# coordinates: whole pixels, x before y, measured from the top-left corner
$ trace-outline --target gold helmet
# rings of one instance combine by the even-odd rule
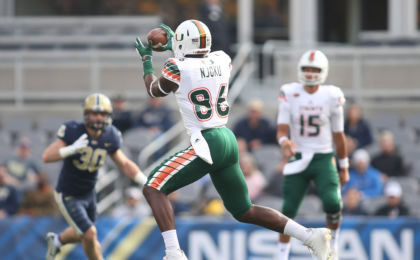
[[[83,107],[84,117],[84,121],[87,127],[96,130],[104,130],[107,126],[112,124],[111,113],[112,115],[112,107],[110,99],[106,96],[97,92],[86,97],[84,103]],[[89,118],[89,112],[98,112],[106,114],[106,118],[103,122],[101,121],[94,121]]]

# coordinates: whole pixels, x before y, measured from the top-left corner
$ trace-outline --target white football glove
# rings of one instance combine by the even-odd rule
[[[88,137],[88,136],[86,133],[82,135],[72,144],[61,148],[60,147],[59,151],[61,158],[65,158],[74,154],[80,151],[80,149],[87,147],[89,142]]]

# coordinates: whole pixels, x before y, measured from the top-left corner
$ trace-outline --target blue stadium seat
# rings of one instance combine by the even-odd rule
[[[417,145],[413,143],[410,144],[402,145],[399,147],[405,163],[412,164],[418,161],[419,155],[419,149]]]
[[[180,201],[185,202],[183,203],[191,204],[195,202],[198,202],[198,200],[201,196],[201,193],[203,189],[199,182],[195,182],[182,188],[179,190],[178,191]]]
[[[280,147],[278,145],[272,144],[274,145],[264,145],[258,149],[254,150],[252,153],[254,156],[256,160],[259,169],[263,172],[265,176],[266,176],[268,180],[274,172],[275,169],[281,160],[282,156],[282,152]]]
[[[413,116],[409,116],[405,121],[405,125],[407,128],[412,130],[414,134],[415,139],[418,143],[420,140],[420,116],[418,115],[411,115]]]
[[[322,209],[322,205],[321,201],[318,196],[312,195],[307,195],[302,202],[299,209],[298,213],[298,217],[314,219],[320,218],[324,218],[326,216],[325,215]]]
[[[374,133],[375,134],[376,134],[383,130],[389,130],[393,132],[396,132],[401,126],[401,120],[399,116],[395,114],[391,113],[381,113],[383,114],[379,114],[375,115],[369,119],[369,122],[371,126]]]
[[[2,123],[3,127],[3,131],[10,132],[27,132],[31,131],[33,127],[33,123],[31,119],[29,118],[20,118],[15,117],[11,118],[8,118],[4,119]]]
[[[141,128],[134,128],[136,129],[131,129],[124,133],[123,138],[123,148],[124,146],[128,152],[129,150],[129,155],[132,160],[137,161],[138,156],[141,150],[147,145],[155,138],[153,134],[149,131],[147,129]]]
[[[394,179],[400,184],[403,191],[404,196],[418,196],[420,188],[419,185],[419,181],[417,178],[413,177],[399,177]]]
[[[417,156],[417,160],[413,161],[412,163],[411,176],[416,177],[419,181],[420,179],[420,162]]]
[[[6,134],[7,133],[1,132],[0,133],[0,164],[4,162],[7,158],[14,154],[14,150],[12,146],[11,145],[11,141]]]
[[[373,215],[379,207],[383,205],[386,201],[385,197],[381,196],[381,197],[372,198],[363,200],[362,203],[362,207],[369,215]]]
[[[269,207],[277,210],[281,210],[283,202],[282,198],[275,196],[268,195],[264,195],[260,197],[256,202],[257,205]]]
[[[56,183],[57,183],[61,168],[62,162],[60,161],[56,162],[50,163],[44,163],[42,166],[43,172],[44,170],[47,176],[48,180],[48,181],[52,187],[55,187]]]

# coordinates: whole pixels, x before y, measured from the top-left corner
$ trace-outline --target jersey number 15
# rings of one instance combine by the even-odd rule
[[[303,136],[314,137],[319,135],[320,133],[320,115],[307,115],[301,114],[300,117],[300,135]]]

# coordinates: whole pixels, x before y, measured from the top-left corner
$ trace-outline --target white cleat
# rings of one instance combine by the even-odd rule
[[[182,250],[179,249],[175,251],[166,251],[166,256],[162,259],[165,260],[188,260],[186,256]]]
[[[332,260],[331,257],[330,241],[331,239],[330,230],[326,228],[314,228],[316,229],[311,229],[312,233],[308,239],[303,243],[308,247],[312,254],[316,256],[317,260]]]
[[[58,235],[52,232],[49,232],[46,236],[45,238],[47,242],[47,247],[48,247],[46,256],[46,260],[54,260],[56,255],[60,252],[60,248],[55,245],[54,240],[55,236],[57,236]]]

